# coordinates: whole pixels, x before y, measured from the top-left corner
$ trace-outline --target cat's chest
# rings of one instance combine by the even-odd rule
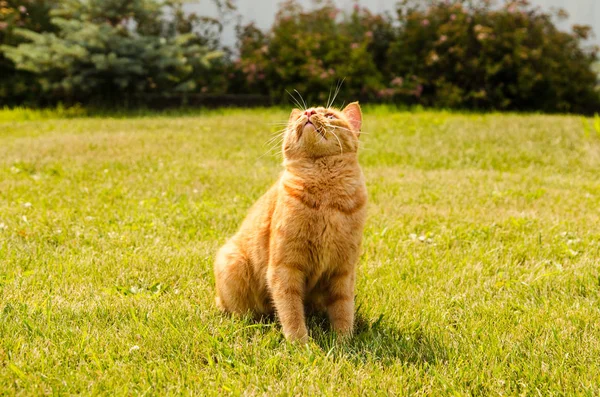
[[[276,215],[278,222],[277,230],[283,232],[279,235],[285,240],[292,239],[295,246],[304,247],[305,257],[305,262],[312,267],[324,270],[328,267],[344,261],[348,254],[357,251],[360,242],[366,211],[366,188],[361,174],[357,173],[351,177],[341,178],[313,178],[309,180],[302,180],[298,178],[283,178],[281,186],[279,205]]]
[[[325,222],[330,222],[334,221],[338,218],[336,212],[340,212],[346,215],[354,213],[363,206],[366,200],[366,188],[363,180],[361,176],[354,178],[349,178],[338,180],[331,178],[320,180],[313,180],[308,182],[289,179],[282,182],[283,191],[285,196],[289,199],[289,203],[293,208],[306,209],[310,215],[321,219]],[[328,213],[333,210],[333,214]]]
[[[331,213],[312,216],[310,220],[311,226],[306,239],[306,259],[307,286],[308,290],[318,289],[320,281],[352,264],[357,257],[362,233],[362,225],[358,222],[353,222],[345,215]]]
[[[304,235],[307,247],[310,251],[310,258],[312,263],[323,270],[330,266],[334,266],[338,263],[344,260],[348,253],[357,249],[357,242],[362,234],[362,221],[363,215],[359,213],[348,215],[336,210],[326,210],[324,211],[312,211],[305,214],[306,227]]]

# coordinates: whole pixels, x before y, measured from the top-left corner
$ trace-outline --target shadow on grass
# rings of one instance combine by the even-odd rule
[[[357,312],[355,324],[354,336],[346,341],[341,340],[331,332],[327,316],[320,314],[309,314],[308,324],[314,342],[330,355],[359,363],[370,362],[377,362],[383,365],[390,365],[397,362],[410,363],[416,365],[447,361],[447,351],[440,341],[429,335],[421,327],[414,327],[403,329],[396,328],[386,323],[382,314],[376,321],[371,321]]]
[[[418,325],[409,326],[401,329],[391,326],[382,315],[375,320],[369,319],[362,315],[359,310],[356,314],[354,334],[351,339],[345,340],[339,337],[331,330],[330,323],[325,313],[307,311],[307,323],[312,341],[324,351],[329,358],[349,360],[357,364],[376,362],[381,365],[387,366],[398,362],[416,365],[431,364],[447,361],[447,349],[441,342]],[[274,328],[281,332],[280,325],[275,315],[266,315],[257,317],[246,317],[243,321],[249,324],[242,330],[261,329],[262,334],[271,332]],[[283,342],[283,336],[281,335],[278,343]]]

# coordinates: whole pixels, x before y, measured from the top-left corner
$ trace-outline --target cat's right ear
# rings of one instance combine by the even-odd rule
[[[302,113],[303,112],[299,109],[293,109],[290,115],[288,122],[292,122],[296,120]]]

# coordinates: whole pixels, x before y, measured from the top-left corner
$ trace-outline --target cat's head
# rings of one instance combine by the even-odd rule
[[[350,153],[356,154],[359,146],[359,138],[362,121],[362,114],[358,101],[348,105],[342,110],[331,108],[318,107],[305,110],[295,109],[291,113],[283,141],[283,154],[285,159],[306,158],[313,158]]]

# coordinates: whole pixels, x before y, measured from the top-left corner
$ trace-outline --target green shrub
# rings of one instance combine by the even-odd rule
[[[590,27],[575,26],[572,33],[561,32],[555,26],[551,16],[532,6],[525,0],[508,2],[502,7],[494,7],[487,1],[474,2],[459,0],[439,2],[406,1],[398,6],[399,27],[394,43],[390,46],[387,72],[398,79],[418,82],[419,101],[425,105],[466,108],[486,108],[524,110],[538,110],[550,112],[591,112],[600,106],[599,94],[594,90],[596,77],[591,67],[596,57],[595,51],[582,51],[582,42],[590,33]]]
[[[236,64],[233,77],[240,81],[239,89],[246,92],[260,92],[279,99],[295,89],[303,93],[311,101],[326,101],[330,91],[340,80],[345,79],[343,89],[353,96],[374,97],[378,91],[384,88],[382,75],[377,66],[377,61],[384,62],[387,55],[387,48],[374,40],[385,37],[389,41],[392,33],[390,21],[383,16],[373,15],[365,9],[356,7],[350,15],[344,15],[330,2],[324,2],[319,8],[306,12],[295,0],[291,0],[284,3],[277,15],[273,27],[266,33],[259,30],[253,25],[241,27],[238,31],[240,58]]]
[[[330,0],[316,0],[311,11],[304,10],[296,0],[284,1],[271,29],[263,31],[251,24],[238,27],[238,59],[231,63],[234,56],[220,45],[221,21],[183,12],[182,0],[0,0],[0,39],[5,58],[0,57],[0,100],[17,104],[31,99],[88,103],[96,101],[115,103],[134,97],[139,104],[151,94],[185,96],[189,93],[247,93],[268,95],[275,102],[289,101],[286,92],[300,91],[310,103],[326,102],[331,91],[343,81],[340,97],[383,102],[453,108],[592,113],[600,109],[600,90],[596,49],[584,47],[585,40],[591,33],[591,27],[574,26],[571,32],[559,31],[555,25],[555,17],[564,17],[564,13],[548,14],[530,5],[527,0],[508,0],[502,4],[493,4],[493,0],[405,0],[398,3],[396,16],[374,14],[358,5],[344,13]],[[233,10],[232,0],[211,0],[224,11]]]
[[[549,112],[592,112],[600,107],[600,98],[592,65],[597,58],[595,49],[583,50],[583,43],[590,33],[590,27],[575,26],[572,33],[559,31],[553,21],[553,16],[533,7],[526,0],[510,1],[500,7],[484,0],[423,1],[406,0],[398,4],[396,21],[385,15],[375,15],[356,6],[351,14],[343,14],[330,2],[316,2],[319,6],[312,11],[305,11],[294,0],[283,3],[272,29],[264,33],[252,25],[239,28],[240,58],[230,76],[239,92],[261,92],[279,100],[288,91],[297,89],[310,99],[325,100],[335,83],[345,77],[344,96],[400,103],[454,108],[514,110],[539,110]]]

